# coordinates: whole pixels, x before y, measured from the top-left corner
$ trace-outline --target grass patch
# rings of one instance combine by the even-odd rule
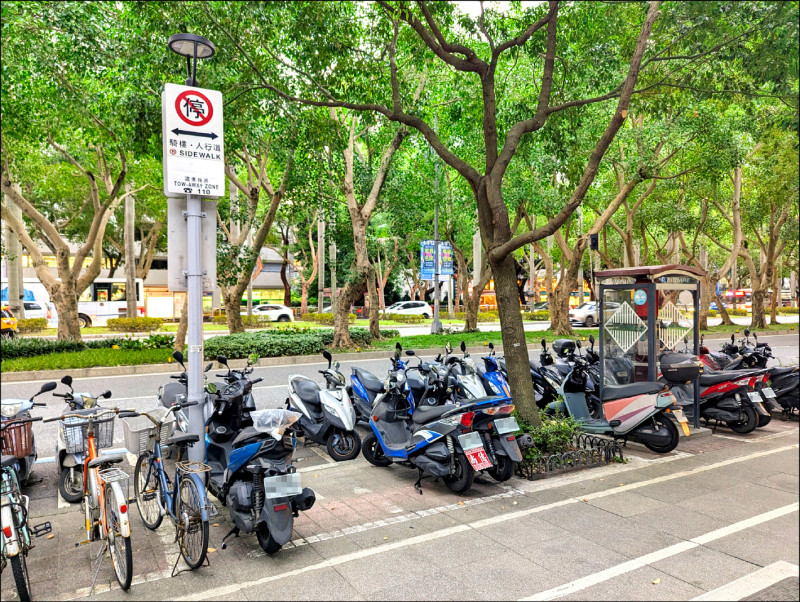
[[[89,349],[83,351],[54,353],[32,357],[23,357],[14,359],[4,360],[0,366],[0,372],[13,372],[37,370],[64,370],[102,366],[140,365],[167,362],[172,352],[168,349]]]

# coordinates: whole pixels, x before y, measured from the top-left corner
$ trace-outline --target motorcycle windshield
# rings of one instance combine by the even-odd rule
[[[249,412],[253,422],[253,426],[258,432],[267,433],[275,439],[280,440],[284,434],[285,430],[302,416],[298,413],[283,409],[267,409]]]

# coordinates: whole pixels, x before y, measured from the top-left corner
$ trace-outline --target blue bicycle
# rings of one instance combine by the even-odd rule
[[[149,426],[145,420],[135,421],[128,418],[124,419],[126,444],[130,452],[139,454],[134,473],[135,494],[139,512],[144,525],[153,531],[159,527],[165,515],[169,514],[176,528],[176,540],[179,544],[181,555],[190,570],[197,568],[206,560],[209,536],[209,519],[211,510],[201,473],[209,471],[210,467],[203,463],[191,461],[177,462],[172,483],[165,469],[162,454],[162,444],[177,448],[194,445],[199,439],[197,435],[180,433],[172,435],[174,420],[172,414],[179,409],[188,407],[198,402],[177,402],[168,409],[159,408],[146,412],[138,412],[137,417],[149,419]]]

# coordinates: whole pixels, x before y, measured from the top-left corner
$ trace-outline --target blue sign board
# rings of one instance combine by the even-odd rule
[[[431,240],[421,241],[421,278],[425,280],[433,280],[436,268],[435,261],[435,257],[436,241]],[[448,242],[439,241],[439,274],[443,276],[449,276],[454,274],[453,253],[452,245]]]

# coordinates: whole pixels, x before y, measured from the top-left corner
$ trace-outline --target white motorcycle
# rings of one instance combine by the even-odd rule
[[[340,365],[338,361],[332,366],[332,355],[325,349],[322,354],[328,362],[328,369],[319,371],[326,379],[326,388],[322,390],[316,382],[303,375],[290,375],[288,387],[289,397],[286,401],[287,408],[300,413],[301,417],[295,426],[300,426],[304,435],[313,442],[326,446],[328,454],[336,461],[345,461],[357,457],[361,449],[361,440],[359,434],[355,431],[356,415],[354,407],[346,390],[344,375],[339,370]]]

